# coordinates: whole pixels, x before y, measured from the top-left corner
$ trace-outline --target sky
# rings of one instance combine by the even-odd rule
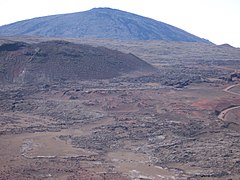
[[[22,20],[37,17],[58,14],[77,12],[83,11],[98,7],[108,7],[123,10],[147,17],[173,25],[202,38],[207,39],[216,44],[222,44],[227,43],[236,47],[240,47],[240,0],[0,0],[0,26]]]

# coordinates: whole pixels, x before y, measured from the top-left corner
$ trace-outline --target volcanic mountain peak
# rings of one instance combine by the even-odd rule
[[[127,12],[119,10],[107,8],[95,8],[88,11],[81,12],[68,14],[55,15],[31,19],[18,22],[0,27],[0,35],[8,36],[23,35],[37,36],[54,37],[68,37],[75,38],[84,37],[127,40],[160,40],[175,41],[196,42],[200,42],[211,43],[204,39],[200,38],[185,31],[165,23],[141,16]]]

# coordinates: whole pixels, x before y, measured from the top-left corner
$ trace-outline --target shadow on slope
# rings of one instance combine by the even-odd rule
[[[26,83],[37,82],[47,82],[52,81],[73,80],[100,79],[112,78],[128,73],[136,71],[150,72],[155,70],[151,65],[140,59],[132,54],[127,54],[114,50],[103,47],[93,47],[89,45],[75,44],[64,41],[48,41],[35,44],[29,44],[18,42],[3,44],[0,47],[0,80],[3,82],[22,82]]]

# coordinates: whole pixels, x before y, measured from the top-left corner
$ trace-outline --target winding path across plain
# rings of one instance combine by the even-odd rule
[[[218,115],[218,119],[223,120],[224,122],[225,118],[225,117],[229,111],[240,108],[240,105],[232,107],[231,107],[224,110]],[[236,85],[232,85],[224,89],[223,91],[231,94],[240,96],[240,93],[238,93],[230,91],[231,89],[235,87],[240,86],[240,84],[234,84]]]

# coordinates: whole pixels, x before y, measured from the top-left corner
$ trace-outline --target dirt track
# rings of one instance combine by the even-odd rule
[[[218,116],[219,119],[224,121],[227,114],[228,113],[232,110],[240,108],[240,104],[239,106],[236,106],[228,108],[222,111]],[[229,86],[223,90],[223,91],[231,94],[240,96],[240,94],[235,92],[230,91],[231,89],[237,86],[240,86],[240,84],[235,84],[237,85],[233,85]]]

